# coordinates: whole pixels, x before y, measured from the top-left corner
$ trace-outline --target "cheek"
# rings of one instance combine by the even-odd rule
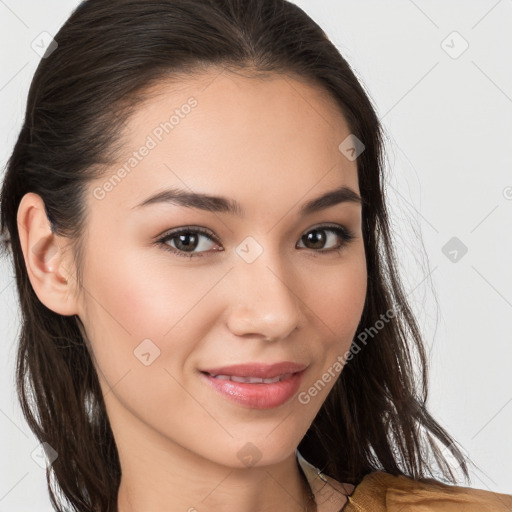
[[[357,253],[336,267],[328,269],[316,275],[314,280],[308,288],[306,303],[316,315],[316,321],[319,330],[325,334],[326,348],[341,348],[350,343],[359,323],[365,302],[367,287],[367,278],[366,263],[363,254]]]
[[[363,251],[353,258],[347,259],[344,263],[321,274],[315,279],[314,284],[309,287],[306,303],[311,310],[311,321],[315,323],[315,332],[318,333],[317,342],[319,346],[315,348],[315,364],[307,381],[302,388],[303,392],[299,397],[299,402],[312,408],[316,413],[339,377],[342,371],[363,311],[367,288],[367,277],[366,264]]]
[[[109,384],[117,382],[128,371],[137,372],[149,361],[152,368],[178,369],[195,347],[194,343],[184,343],[183,340],[202,340],[210,327],[209,316],[214,315],[212,300],[203,300],[222,275],[214,270],[204,271],[179,265],[171,265],[160,258],[142,258],[138,252],[119,251],[123,254],[116,258],[103,256],[101,261],[96,256],[88,260],[85,276],[85,289],[86,313],[84,322],[98,363]]]
[[[118,258],[105,258],[104,262],[93,261],[87,271],[89,277],[87,281],[89,289],[94,290],[95,300],[101,307],[99,314],[105,316],[123,332],[125,337],[129,336],[134,340],[153,336],[161,338],[195,313],[196,306],[218,280],[217,271],[203,272],[183,265],[169,264],[162,257],[152,258],[144,257],[143,251],[133,251]]]
[[[195,347],[194,340],[202,339],[207,317],[202,298],[218,279],[211,271],[205,282],[195,278],[193,273],[177,268],[152,266],[133,255],[125,255],[115,260],[105,257],[105,265],[93,259],[89,261],[84,283],[89,293],[85,293],[86,307],[85,324],[96,362],[97,371],[110,412],[124,417],[119,405],[141,419],[161,417],[164,410],[184,409],[184,404],[188,404],[185,393],[174,377],[181,381],[180,372],[185,361]]]

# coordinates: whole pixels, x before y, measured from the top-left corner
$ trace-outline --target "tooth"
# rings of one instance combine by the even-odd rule
[[[246,377],[232,376],[231,375],[231,380],[237,382],[246,383],[251,382],[251,378]],[[254,380],[253,381],[254,383]]]
[[[247,382],[252,383],[264,383],[265,381],[264,379],[260,378],[252,377],[248,377],[247,380]]]
[[[270,378],[265,379],[257,377],[246,377],[223,375],[214,375],[210,374],[211,376],[220,380],[231,380],[236,382],[245,383],[266,383],[266,384],[278,382],[287,378],[292,374],[290,373]]]

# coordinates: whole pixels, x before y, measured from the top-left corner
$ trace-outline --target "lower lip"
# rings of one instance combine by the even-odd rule
[[[209,374],[201,372],[202,377],[206,379],[208,383],[224,396],[239,404],[250,408],[259,409],[268,409],[280,406],[292,398],[298,390],[305,369],[301,371],[293,374],[284,380],[273,383],[244,383],[227,380],[221,380],[211,376]]]

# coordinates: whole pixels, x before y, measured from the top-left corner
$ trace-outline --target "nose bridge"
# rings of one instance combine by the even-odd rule
[[[284,338],[297,327],[300,316],[300,302],[293,289],[293,277],[286,269],[286,263],[282,261],[278,249],[274,250],[268,247],[265,248],[254,239],[248,236],[236,249],[234,276],[238,291],[235,295],[236,304],[232,304],[230,320],[230,329],[236,334],[260,334],[273,339]]]

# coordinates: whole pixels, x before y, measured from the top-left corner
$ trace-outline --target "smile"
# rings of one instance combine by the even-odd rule
[[[210,387],[217,394],[231,402],[243,407],[262,410],[275,408],[289,402],[294,395],[298,392],[305,369],[301,371],[292,373],[286,373],[267,378],[248,376],[238,376],[222,374],[214,375],[207,372],[199,372],[200,376]]]
[[[235,382],[255,384],[266,384],[278,382],[286,379],[290,377],[293,373],[288,373],[276,376],[272,378],[250,377],[246,377],[230,375],[213,375],[208,373],[210,376],[220,380],[230,380]]]

